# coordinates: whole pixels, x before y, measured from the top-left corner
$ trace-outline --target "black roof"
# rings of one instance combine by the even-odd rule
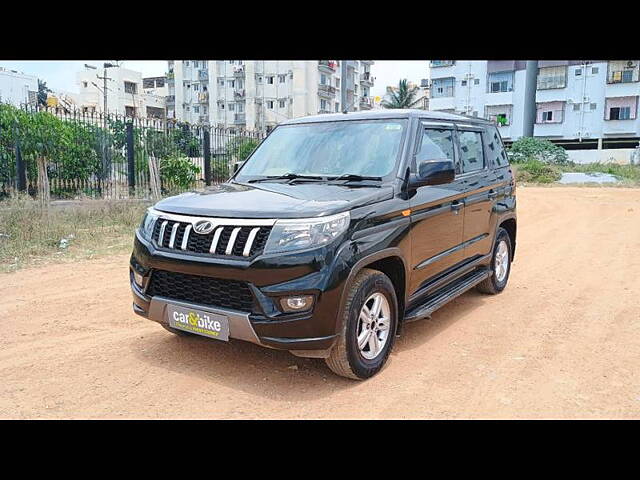
[[[485,124],[490,123],[489,121],[481,118],[435,111],[427,111],[419,109],[374,109],[371,110],[343,113],[312,115],[293,119],[282,122],[281,125],[323,122],[329,122],[351,120],[383,119],[388,118],[425,118],[430,120],[463,121],[467,123],[474,122]]]

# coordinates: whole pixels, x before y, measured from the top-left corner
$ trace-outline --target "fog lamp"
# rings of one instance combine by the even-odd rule
[[[143,276],[139,273],[137,271],[133,271],[134,280],[137,285],[142,288],[143,286]]]
[[[308,310],[312,308],[314,297],[311,295],[302,295],[300,296],[295,296],[282,298],[280,302],[283,312],[296,312]]]

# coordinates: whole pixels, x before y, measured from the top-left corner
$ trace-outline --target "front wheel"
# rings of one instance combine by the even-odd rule
[[[512,255],[512,247],[510,238],[507,231],[504,228],[500,227],[497,232],[491,264],[492,275],[476,286],[479,292],[490,294],[495,294],[499,293],[505,288],[509,278]]]
[[[394,342],[397,322],[398,303],[394,287],[390,279],[379,271],[364,268],[356,277],[349,291],[344,308],[343,329],[329,357],[325,360],[330,369],[336,374],[358,380],[369,378],[382,369],[387,360]]]

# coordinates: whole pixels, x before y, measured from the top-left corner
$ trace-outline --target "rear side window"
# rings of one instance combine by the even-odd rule
[[[445,159],[454,160],[454,145],[453,141],[452,130],[442,129],[425,129],[422,136],[420,148],[416,156],[419,160],[440,160]]]
[[[497,129],[494,127],[485,129],[485,139],[487,147],[488,160],[496,167],[509,166],[508,158]]]
[[[474,131],[465,131],[463,130],[459,132],[460,153],[460,157],[462,168],[462,173],[467,173],[484,169],[485,164],[481,133]]]

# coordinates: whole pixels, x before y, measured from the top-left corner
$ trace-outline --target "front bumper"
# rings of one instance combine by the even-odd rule
[[[327,261],[332,255],[326,251],[306,252],[283,256],[259,257],[251,262],[197,257],[158,249],[151,243],[136,235],[133,252],[130,263],[130,280],[133,296],[133,306],[134,312],[150,320],[167,325],[166,306],[170,303],[226,315],[230,325],[230,337],[272,348],[287,350],[299,356],[326,357],[336,340],[338,305],[344,282],[337,279]],[[253,297],[253,306],[250,311],[239,311],[171,297],[171,295],[153,296],[146,293],[155,269],[226,280],[247,282]],[[299,313],[282,313],[278,307],[279,297],[298,294],[312,294],[316,299],[311,311]],[[134,280],[134,270],[143,276],[143,286],[138,286]]]

